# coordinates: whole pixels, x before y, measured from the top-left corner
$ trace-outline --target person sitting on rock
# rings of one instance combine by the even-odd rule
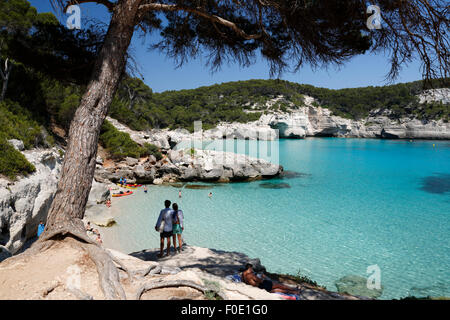
[[[271,293],[280,293],[295,294],[299,294],[300,291],[291,287],[277,283],[276,283],[269,279],[267,279],[265,275],[262,275],[262,278],[258,277],[254,271],[252,264],[248,264],[245,266],[245,270],[242,274],[242,278],[243,282],[249,285],[263,289]]]
[[[86,227],[86,231],[93,232],[93,227],[91,226],[89,221],[88,220]]]

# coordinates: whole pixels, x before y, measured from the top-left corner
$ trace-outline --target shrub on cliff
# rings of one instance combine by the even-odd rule
[[[15,102],[8,101],[0,102],[0,133],[3,133],[6,139],[17,139],[22,140],[26,149],[41,146],[49,146],[53,145],[53,138],[49,136],[44,127],[39,124],[33,117],[30,111]]]
[[[17,176],[22,175],[26,175],[35,171],[35,166],[29,163],[23,154],[15,149],[12,145],[7,142],[7,139],[4,133],[0,133],[0,174],[7,177],[13,181]]]
[[[157,160],[161,160],[163,156],[162,155],[158,147],[155,145],[149,143],[145,143],[143,148],[143,152],[140,156],[153,155]]]
[[[100,144],[108,150],[112,159],[117,160],[121,160],[127,157],[139,158],[140,156],[154,155],[158,161],[162,158],[162,154],[160,152],[158,147],[154,145],[147,143],[142,147],[134,141],[131,138],[128,133],[122,132],[116,129],[112,124],[105,120],[102,126],[100,137]]]

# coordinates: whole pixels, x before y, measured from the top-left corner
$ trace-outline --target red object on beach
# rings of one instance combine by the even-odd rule
[[[129,195],[133,194],[133,191],[128,191],[124,193],[120,193],[112,194],[112,197],[120,197]]]
[[[127,186],[132,187],[140,187],[143,185],[141,184],[127,184]]]

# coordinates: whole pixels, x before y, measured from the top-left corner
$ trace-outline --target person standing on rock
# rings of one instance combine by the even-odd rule
[[[41,235],[45,228],[45,226],[43,222],[44,221],[40,221],[39,225],[38,226],[37,237],[39,237]]]
[[[183,216],[183,211],[178,209],[178,207],[177,203],[174,203],[172,207],[173,211],[173,243],[175,251],[177,251],[176,246],[176,240],[178,236],[178,241],[179,247],[178,252],[181,253],[182,249],[182,239],[181,237],[184,230],[184,226],[183,221],[184,217]]]
[[[155,230],[160,232],[160,253],[158,256],[159,258],[163,257],[164,239],[167,239],[167,252],[166,256],[169,256],[170,252],[171,240],[173,233],[173,211],[174,210],[170,209],[171,201],[169,200],[165,200],[165,209],[161,210],[160,214],[156,223]],[[159,228],[162,227],[162,230]],[[163,224],[163,226],[160,225]]]

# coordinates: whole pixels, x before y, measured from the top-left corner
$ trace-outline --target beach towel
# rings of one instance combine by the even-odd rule
[[[298,295],[285,293],[277,293],[279,292],[273,294],[275,294],[280,295],[283,299],[288,300],[300,300],[300,297]]]
[[[225,278],[228,280],[235,282],[242,282],[241,276],[237,273],[234,273],[236,274],[226,276]]]

